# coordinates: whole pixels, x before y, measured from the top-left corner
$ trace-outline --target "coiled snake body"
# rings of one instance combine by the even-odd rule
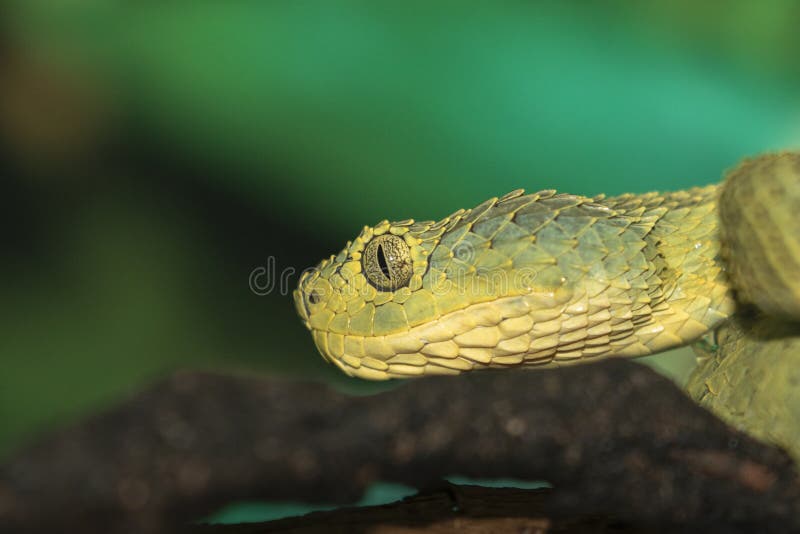
[[[542,191],[528,195],[518,190],[435,222],[385,221],[365,229],[336,256],[332,256],[302,277],[294,296],[296,307],[323,356],[350,375],[370,379],[458,373],[488,367],[554,366],[606,357],[647,355],[693,342],[728,321],[745,303],[754,304],[765,314],[800,320],[800,155],[785,152],[745,161],[721,184],[675,192],[593,198]]]

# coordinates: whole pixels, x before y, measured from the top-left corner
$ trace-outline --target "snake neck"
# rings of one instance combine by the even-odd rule
[[[715,328],[733,314],[735,305],[727,274],[721,258],[718,203],[720,186],[713,185],[664,194],[625,195],[608,199],[608,205],[633,217],[632,226],[643,233],[642,253],[653,270],[653,275],[637,298],[648,303],[640,307],[641,326],[633,332],[639,342],[626,347],[619,355],[636,355],[652,353],[689,343]]]

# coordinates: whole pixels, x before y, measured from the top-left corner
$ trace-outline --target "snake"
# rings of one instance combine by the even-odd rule
[[[372,380],[441,374],[456,374],[481,368],[551,367],[608,357],[633,357],[653,354],[691,343],[712,332],[737,312],[737,295],[774,313],[800,316],[800,234],[778,221],[788,221],[796,229],[797,197],[800,160],[795,153],[782,153],[744,161],[723,183],[673,192],[586,197],[545,190],[526,195],[522,189],[488,200],[471,209],[462,209],[438,221],[385,221],[366,227],[339,252],[303,274],[294,295],[296,308],[323,357],[349,375]],[[783,199],[781,210],[775,211],[776,199]]]
[[[458,374],[479,369],[529,369],[557,367],[614,357],[639,357],[693,344],[699,363],[688,382],[687,394],[728,423],[789,450],[800,461],[800,299],[800,152],[779,152],[743,160],[717,184],[671,192],[586,197],[547,190],[526,194],[522,188],[435,221],[385,221],[366,227],[339,252],[304,272],[293,295],[296,309],[321,355],[348,375],[370,380]]]

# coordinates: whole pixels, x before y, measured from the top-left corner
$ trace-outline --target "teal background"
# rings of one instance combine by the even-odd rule
[[[4,234],[0,266],[0,459],[36,436],[107,407],[177,368],[209,368],[308,377],[360,392],[381,388],[344,378],[323,362],[294,314],[290,296],[277,291],[262,297],[249,290],[249,274],[274,256],[278,272],[291,267],[296,272],[339,250],[362,226],[383,219],[433,219],[519,187],[587,194],[673,189],[715,182],[742,157],[766,150],[797,147],[800,139],[800,71],[798,64],[800,4],[792,1],[516,2],[171,2],[7,0],[0,9],[0,131],[6,168],[0,191],[8,206],[0,216]],[[660,360],[677,377],[685,376],[692,357],[684,351],[682,357]]]

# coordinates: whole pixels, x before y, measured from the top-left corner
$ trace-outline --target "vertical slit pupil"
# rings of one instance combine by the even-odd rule
[[[390,272],[384,250],[382,245],[378,245],[376,252],[379,267],[384,276],[388,279],[391,279]]]

